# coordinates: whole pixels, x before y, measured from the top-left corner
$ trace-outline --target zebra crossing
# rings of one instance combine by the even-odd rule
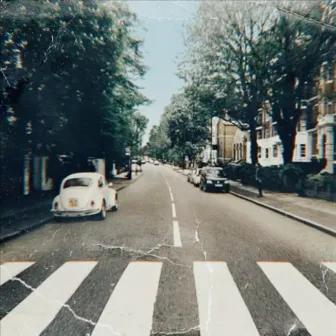
[[[24,286],[30,289],[30,293],[0,320],[0,336],[14,336],[21,335],[30,336],[41,335],[56,317],[62,308],[67,307],[76,318],[81,319],[76,313],[75,309],[68,304],[69,300],[80,287],[84,281],[95,269],[99,261],[66,261],[52,273],[35,289],[20,279],[20,275],[34,265],[34,261],[6,262],[0,266],[0,285],[3,286],[12,281],[19,281]],[[163,261],[133,261],[128,263],[107,301],[97,321],[86,321],[94,324],[91,336],[119,335],[128,336],[150,336],[160,280],[163,272]],[[195,261],[192,265],[192,270],[198,309],[200,336],[256,336],[260,335],[249,309],[244,300],[227,263],[220,261]],[[336,305],[316,288],[306,277],[289,262],[267,262],[255,262],[278,293],[305,327],[311,336],[336,336]],[[320,262],[327,270],[336,276],[336,262]],[[5,309],[2,305],[0,296],[0,306]]]

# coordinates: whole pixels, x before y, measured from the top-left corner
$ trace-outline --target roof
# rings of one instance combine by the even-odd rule
[[[93,179],[97,179],[103,176],[99,173],[93,172],[83,172],[79,173],[75,173],[67,176],[66,179],[71,178],[82,178],[84,177]]]

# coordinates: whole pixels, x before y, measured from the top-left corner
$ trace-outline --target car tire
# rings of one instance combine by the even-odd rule
[[[111,210],[113,211],[111,212],[117,212],[119,208],[118,205],[119,204],[117,204],[113,206]]]
[[[106,204],[104,200],[102,201],[102,205],[100,213],[98,215],[98,219],[102,221],[106,219],[107,213]]]

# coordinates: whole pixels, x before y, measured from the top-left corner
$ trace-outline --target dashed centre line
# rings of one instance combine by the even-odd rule
[[[179,224],[177,220],[175,219],[177,218],[176,211],[176,207],[174,202],[174,198],[172,190],[166,178],[165,177],[165,181],[168,187],[169,192],[172,204],[172,216],[174,220],[173,221],[173,233],[174,243],[174,247],[182,247],[182,243],[180,233]]]
[[[182,243],[180,233],[178,221],[173,221],[173,230],[174,242],[174,246],[177,247],[182,247]]]
[[[172,214],[173,218],[176,218],[176,210],[175,203],[172,203]]]

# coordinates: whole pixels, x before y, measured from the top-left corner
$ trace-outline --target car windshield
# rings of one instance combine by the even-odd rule
[[[220,178],[225,177],[225,174],[223,170],[221,169],[208,169],[206,172],[207,175],[211,177],[216,177]]]
[[[92,179],[88,178],[73,178],[66,180],[64,184],[63,189],[69,188],[72,187],[90,187],[92,184]]]

